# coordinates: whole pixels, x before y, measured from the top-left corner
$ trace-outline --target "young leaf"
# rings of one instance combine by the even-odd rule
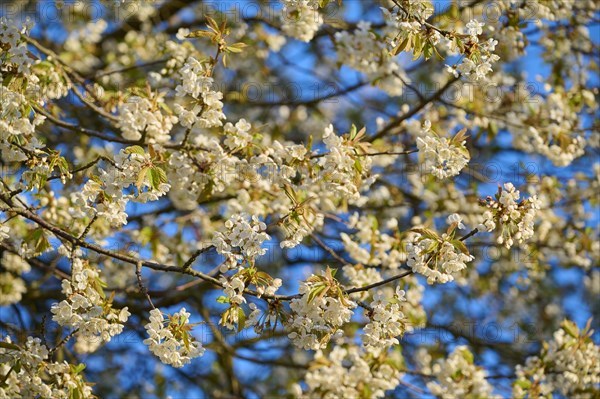
[[[466,246],[463,241],[457,240],[452,240],[451,242],[455,248],[459,249],[462,253],[466,255],[470,255],[470,254],[467,247]]]
[[[143,167],[139,172],[136,182],[136,187],[139,191],[140,190],[148,173],[149,167],[145,166],[147,167]]]
[[[128,147],[123,151],[127,154],[133,154],[144,155],[145,153],[144,149],[141,147],[137,145],[133,145],[135,146]]]
[[[188,38],[195,38],[202,37],[213,38],[215,34],[216,33],[202,30],[198,30],[196,31],[191,32],[185,37]]]
[[[155,166],[148,169],[147,175],[153,189],[158,190],[161,184],[168,182],[167,176],[163,169],[159,167]]]
[[[0,342],[0,348],[2,348],[12,350],[20,350],[20,347],[12,343],[4,342]]]
[[[246,320],[246,315],[242,308],[240,306],[238,309],[238,330],[237,328],[238,333],[242,331],[244,329]]]

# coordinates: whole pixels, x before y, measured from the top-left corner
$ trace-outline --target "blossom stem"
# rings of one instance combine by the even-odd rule
[[[79,330],[79,328],[77,328],[74,330],[66,336],[53,348],[49,350],[49,353],[52,354],[61,347],[69,341]]]

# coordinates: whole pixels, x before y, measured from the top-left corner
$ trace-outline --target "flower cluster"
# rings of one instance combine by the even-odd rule
[[[17,72],[21,74],[28,75],[30,72],[30,68],[33,63],[33,59],[28,54],[28,50],[26,42],[22,38],[23,35],[27,35],[32,26],[29,22],[21,27],[20,28],[5,17],[0,17],[0,43],[8,47],[7,51],[2,53],[2,69],[9,69],[8,66],[16,68]],[[35,75],[31,77],[35,80]]]
[[[237,214],[230,217],[225,223],[225,231],[215,233],[212,242],[219,254],[238,260],[246,259],[249,263],[253,263],[254,259],[265,254],[267,249],[261,247],[264,241],[270,239],[270,236],[264,232],[266,225],[255,216],[249,217],[248,215],[242,214]]]
[[[32,105],[43,103],[44,96],[32,100],[28,94],[42,92],[47,86],[41,83],[37,73],[32,73],[32,69],[36,63],[34,58],[30,56],[26,41],[23,36],[27,35],[32,26],[28,20],[23,26],[18,26],[14,22],[4,17],[0,17],[0,79],[1,83],[0,88],[0,153],[4,162],[22,162],[28,159],[27,154],[40,154],[39,148],[44,147],[34,135],[35,129],[45,121],[45,117],[36,112],[32,112]],[[39,71],[51,67],[48,63],[40,64],[36,65]],[[38,162],[31,162],[32,167],[38,166]],[[37,161],[44,160],[40,157],[32,157]]]
[[[309,42],[313,37],[323,23],[323,19],[318,11],[319,3],[317,0],[282,0],[284,7],[282,11],[282,24],[281,28],[285,34],[298,39],[304,42]]]
[[[567,166],[585,153],[586,140],[579,127],[581,122],[580,111],[586,106],[591,110],[597,110],[597,106],[593,92],[576,87],[571,91],[562,91],[551,93],[543,98],[539,96],[528,102],[526,112],[522,118],[516,113],[511,113],[508,118],[517,118],[523,120],[525,127],[512,130],[515,147],[529,152],[541,154],[551,160],[554,165],[562,167]],[[595,139],[593,134],[590,139]]]
[[[391,56],[385,43],[378,39],[375,33],[371,32],[371,24],[368,22],[361,21],[354,32],[343,31],[335,33],[335,40],[338,59],[339,63],[346,65],[358,71],[366,74],[368,79],[374,83],[388,94],[394,96],[399,96],[403,94],[404,83],[411,83],[409,78],[399,64],[397,59]]]
[[[424,303],[432,302],[449,324],[474,302],[509,306],[487,306],[481,317],[523,325],[534,320],[540,334],[552,333],[561,318],[572,310],[559,294],[572,285],[585,288],[591,314],[598,311],[600,247],[597,218],[600,167],[588,163],[600,145],[595,116],[598,110],[594,34],[599,11],[593,0],[533,2],[510,0],[493,3],[498,19],[483,15],[492,0],[456,2],[437,10],[431,0],[387,0],[376,3],[327,0],[281,0],[282,16],[263,18],[272,5],[261,1],[251,18],[224,18],[218,3],[132,0],[126,10],[119,0],[97,2],[109,16],[131,11],[126,21],[91,18],[84,2],[67,5],[74,18],[60,22],[59,36],[43,27],[27,38],[28,30],[0,17],[0,314],[5,306],[18,308],[28,329],[41,329],[44,339],[0,344],[0,397],[91,397],[81,372],[83,367],[54,362],[80,354],[102,355],[109,370],[139,348],[113,344],[128,324],[144,333],[147,358],[180,368],[206,352],[182,303],[189,299],[203,306],[205,322],[238,332],[255,327],[251,338],[218,348],[207,362],[267,349],[256,362],[304,368],[305,377],[270,367],[271,376],[249,387],[246,379],[221,389],[223,365],[203,368],[203,390],[228,396],[277,393],[299,380],[292,394],[308,397],[343,398],[386,397],[429,388],[433,396],[494,398],[491,381],[467,349],[442,340],[431,346],[404,339],[406,332],[427,324]],[[513,397],[597,397],[599,347],[591,342],[589,333],[566,323],[535,357],[520,362]],[[489,170],[468,168],[471,156],[489,166],[513,150],[522,155],[515,174],[540,155],[549,160],[528,168],[526,189],[507,184],[481,204]],[[149,394],[186,389],[194,381],[174,380],[150,389],[108,379],[98,380],[97,392],[115,397],[123,387]],[[44,331],[41,300],[52,296],[51,276],[63,276],[61,297],[50,302],[50,315],[64,332]],[[445,297],[424,299],[427,284],[455,281],[466,288],[457,307],[457,286],[438,287]],[[516,361],[513,353],[491,344],[488,353],[501,371]],[[535,78],[520,72],[531,57],[543,63]],[[459,234],[466,224],[491,233],[493,246],[483,236],[468,242],[477,231]],[[448,357],[429,369],[415,367],[420,358],[438,358],[443,353]],[[316,271],[331,258],[344,276]],[[475,247],[484,262],[476,268],[466,244]],[[145,289],[140,272],[142,266],[155,274]],[[201,16],[207,28],[187,26],[194,15]],[[542,94],[531,94],[530,79],[539,81]],[[269,331],[282,336],[270,351]],[[565,282],[561,267],[578,271]],[[58,346],[50,350],[40,344],[50,337]],[[235,382],[241,369],[236,366],[227,378]],[[522,246],[518,257],[503,247]],[[278,240],[283,251],[267,249]],[[509,378],[502,378],[497,389],[505,389]],[[135,274],[122,263],[138,264]],[[350,119],[373,128],[355,128]],[[352,128],[340,133],[331,124]],[[415,377],[401,382],[402,372]],[[277,294],[287,278],[285,294]],[[417,166],[425,173],[407,173]],[[451,333],[465,337],[457,327]]]
[[[524,366],[517,366],[516,371],[517,378],[513,385],[513,396],[517,399],[539,397],[552,397],[552,393],[559,393],[565,397],[594,397],[600,393],[598,386],[600,382],[600,346],[596,345],[591,338],[593,332],[590,328],[591,318],[586,328],[580,331],[576,324],[568,320],[563,321],[560,329],[555,332],[552,340],[544,345],[539,357],[535,356],[528,358]]]
[[[95,48],[94,44],[101,42],[103,39],[103,33],[109,27],[109,23],[105,19],[99,18],[82,23],[69,32],[69,34],[64,43],[64,47],[72,56],[69,60],[69,65],[73,68],[85,74],[92,72],[102,62],[95,55],[90,53],[91,49]],[[141,4],[137,4],[136,7],[141,7]]]
[[[160,97],[151,100],[137,96],[133,96],[126,102],[119,107],[119,119],[118,126],[121,130],[125,139],[132,140],[139,140],[144,136],[148,137],[148,142],[153,143],[162,143],[167,142],[170,138],[169,133],[178,119],[172,115],[166,115],[161,112],[161,104],[164,100]]]
[[[26,96],[7,87],[1,86],[2,94],[0,97],[0,108],[2,111],[2,117],[0,120],[0,149],[2,158],[8,162],[21,162],[27,160],[26,151],[37,152],[41,145],[33,134],[36,128],[44,122],[45,118],[39,114],[35,114],[34,118],[30,119],[28,110],[29,106]],[[12,143],[15,139],[26,141],[20,148]]]
[[[79,332],[74,336],[75,342],[73,346],[74,351],[79,354],[87,354],[94,353],[103,343],[102,338],[94,335],[90,336]]]
[[[169,192],[169,198],[178,209],[192,210],[198,206],[198,200],[201,195],[209,195],[220,192],[231,186],[237,176],[239,160],[222,147],[217,139],[206,135],[197,135],[194,143],[205,150],[195,152],[177,151],[172,153],[168,160],[167,174],[169,182],[172,186]]]
[[[449,41],[450,50],[463,55],[461,64],[447,67],[448,71],[454,74],[455,77],[462,75],[474,80],[486,80],[488,75],[492,72],[492,65],[500,59],[498,55],[494,53],[498,41],[490,37],[487,41],[480,42],[479,37],[483,32],[484,24],[472,19],[466,26],[468,37],[464,42],[459,40]]]
[[[340,233],[344,248],[353,259],[363,265],[374,266],[379,266],[390,269],[397,269],[407,258],[400,241],[397,236],[393,233],[398,227],[398,221],[394,217],[385,223],[385,228],[391,231],[385,234],[383,227],[380,227],[375,217],[366,215],[360,215],[356,212],[348,219],[348,227],[358,230],[352,239],[347,233]],[[363,273],[368,273],[373,277],[374,268],[369,268]]]
[[[226,137],[224,141],[224,145],[231,150],[235,150],[246,147],[251,141],[253,137],[249,133],[251,128],[251,124],[244,119],[240,119],[235,125],[229,122],[225,124],[223,130]]]
[[[241,269],[235,274],[229,278],[222,276],[220,280],[223,287],[223,291],[225,295],[218,298],[218,302],[223,303],[229,303],[229,308],[222,313],[219,323],[232,331],[236,326],[239,332],[242,328],[256,325],[257,318],[261,312],[252,304],[249,305],[252,311],[247,321],[246,314],[241,305],[247,302],[244,293],[246,287],[253,284],[256,288],[256,296],[259,298],[264,296],[268,297],[272,297],[282,284],[282,280],[278,278],[273,278],[268,274],[253,267]],[[221,272],[226,272],[222,267]]]
[[[42,344],[39,338],[28,337],[24,345],[20,346],[13,343],[9,336],[1,342],[0,351],[0,375],[4,376],[0,386],[0,398],[41,398],[45,399],[64,398],[96,398],[92,393],[91,385],[85,382],[81,373],[85,367],[82,363],[76,366],[69,364],[65,361],[61,362],[53,362],[48,360],[49,352],[46,346]]]
[[[282,223],[286,234],[286,238],[280,242],[280,248],[293,248],[300,244],[304,238],[310,235],[317,227],[322,225],[324,217],[323,214],[314,212],[311,208],[306,208],[310,211],[302,213],[301,217],[293,218],[288,215]]]
[[[357,346],[341,347],[336,345],[327,356],[320,350],[316,353],[315,358],[305,377],[308,391],[303,393],[299,385],[295,385],[291,391],[295,398],[309,399],[318,397],[331,399],[338,398],[360,398],[364,397],[381,398],[385,396],[385,391],[392,390],[399,384],[401,375],[398,369],[396,359],[381,356],[377,358],[367,353],[361,352]]]
[[[342,197],[351,200],[357,200],[360,196],[360,191],[369,187],[374,181],[376,177],[370,175],[372,160],[368,157],[356,155],[366,152],[366,144],[359,142],[365,135],[365,129],[358,131],[353,127],[346,138],[335,134],[331,124],[324,131],[323,139],[328,151],[324,156],[319,159],[318,165],[322,168],[321,177],[327,188]]]
[[[287,213],[282,217],[278,223],[285,231],[285,239],[280,242],[280,248],[293,248],[300,244],[304,238],[323,225],[324,217],[322,213],[317,212],[311,203],[315,197],[313,196],[302,196],[298,193],[290,186],[286,185],[283,190],[287,196],[290,202],[289,206],[285,209]],[[315,184],[321,184],[324,182],[321,181]]]
[[[382,280],[381,274],[375,267],[366,267],[361,264],[354,265],[348,264],[343,267],[342,269],[344,277],[348,282],[350,287],[363,287],[377,282]],[[363,291],[361,292],[357,292],[350,294],[350,298],[358,300],[365,300],[369,295],[369,291]]]
[[[162,363],[172,365],[173,367],[180,368],[191,361],[191,359],[204,355],[205,350],[197,340],[193,337],[189,333],[193,327],[189,322],[190,313],[188,313],[184,307],[180,311],[171,316],[167,315],[167,317],[158,309],[154,309],[150,311],[150,322],[144,326],[150,338],[144,339],[144,344],[148,345],[151,352],[160,358]]]
[[[167,175],[160,165],[164,163],[161,154],[157,153],[151,148],[148,154],[140,146],[133,146],[120,150],[106,170],[100,169],[99,176],[94,176],[88,180],[81,191],[72,194],[72,202],[81,210],[82,216],[92,217],[94,214],[105,219],[113,226],[121,226],[127,224],[127,215],[124,209],[130,200],[143,203],[156,200],[165,194],[171,188],[167,181]],[[138,191],[132,194],[126,193],[131,186],[135,186]],[[97,204],[95,209],[93,204]]]
[[[447,232],[440,236],[432,230],[424,228],[416,228],[412,230],[417,233],[413,241],[407,244],[408,258],[407,264],[411,267],[414,272],[424,275],[427,279],[428,284],[432,284],[436,282],[446,283],[454,280],[454,274],[466,268],[466,263],[475,259],[470,254],[464,243],[454,237],[456,228],[464,227],[461,222],[459,215],[452,215],[447,219],[450,226]]]
[[[406,293],[398,287],[393,297],[388,300],[380,293],[374,295],[374,299],[370,305],[371,309],[368,313],[370,321],[364,328],[362,339],[364,348],[377,354],[378,352],[400,343],[396,337],[404,335],[405,331],[410,331],[412,327],[407,324],[408,321],[402,310],[403,308],[402,304],[407,301],[405,297]]]
[[[221,276],[221,282],[223,285],[223,290],[224,294],[228,297],[230,303],[234,304],[239,305],[247,302],[243,294],[246,287],[244,280],[241,276],[234,276],[230,279]]]
[[[441,179],[457,175],[468,163],[470,156],[468,151],[465,146],[465,129],[457,134],[451,139],[445,137],[441,137],[431,129],[431,122],[426,120],[424,124],[422,133],[423,137],[417,137],[417,145],[423,164],[423,172],[433,174],[436,178]]]
[[[518,202],[520,197],[520,192],[516,189],[512,183],[505,183],[504,188],[499,187],[495,199],[489,196],[481,203],[489,209],[484,214],[484,221],[477,227],[481,231],[494,231],[498,225],[501,230],[497,239],[497,244],[502,244],[507,248],[511,248],[515,241],[521,243],[533,236],[534,232],[534,223],[536,214],[540,207],[540,203],[536,195]]]
[[[453,399],[458,397],[467,399],[488,398],[498,398],[500,397],[492,394],[493,388],[486,380],[486,376],[487,372],[482,368],[475,365],[473,355],[466,346],[458,346],[454,350],[447,358],[433,365],[432,372],[437,381],[427,382],[427,386],[431,393],[437,397],[444,399]]]
[[[212,90],[213,82],[213,78],[210,77],[211,69],[207,64],[201,62],[190,56],[180,71],[182,83],[176,87],[177,95],[182,97],[188,95],[192,97],[192,110],[190,111],[180,104],[174,104],[173,109],[178,116],[181,125],[189,129],[206,128],[221,126],[222,122],[221,120],[226,118],[222,111],[223,105],[221,101],[223,96],[221,92]]]
[[[349,321],[357,304],[350,301],[342,291],[339,284],[332,274],[332,270],[328,268],[320,275],[313,275],[300,285],[299,293],[303,296],[291,300],[290,305],[292,316],[287,320],[288,336],[297,347],[315,350],[325,348],[330,340],[335,336],[339,336],[342,332],[340,328]]]
[[[120,334],[130,314],[127,307],[118,310],[112,308],[111,298],[106,298],[103,289],[106,285],[100,280],[99,271],[86,261],[74,256],[72,264],[72,274],[70,280],[64,279],[62,283],[62,292],[68,299],[52,305],[53,320],[63,326],[79,329],[79,334],[87,338],[99,337],[105,342],[109,342],[113,336]]]

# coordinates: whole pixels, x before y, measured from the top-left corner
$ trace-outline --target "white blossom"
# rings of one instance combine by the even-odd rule
[[[223,112],[222,93],[212,89],[213,83],[213,78],[209,77],[210,73],[210,67],[206,64],[201,62],[190,56],[179,72],[181,77],[181,84],[176,87],[176,92],[179,97],[191,96],[193,99],[191,107],[185,106],[178,103],[174,104],[173,108],[183,126],[194,131],[200,128],[206,128],[222,126],[222,119],[226,118]]]
[[[220,254],[240,260],[242,259],[251,260],[266,253],[267,249],[262,247],[263,242],[270,239],[270,236],[264,232],[266,225],[255,216],[249,217],[248,215],[241,214],[231,216],[225,223],[225,230],[221,232],[216,232],[213,238],[212,243]]]
[[[85,382],[81,373],[83,366],[79,368],[69,364],[65,361],[59,362],[54,362],[49,359],[50,352],[46,346],[42,344],[40,339],[29,336],[23,345],[15,345],[9,336],[1,343],[5,344],[0,348],[0,372],[3,376],[3,383],[0,389],[0,398],[30,398],[34,397],[47,399],[76,397],[83,398],[94,398],[91,385]]]
[[[63,279],[62,284],[62,292],[68,298],[58,303],[53,303],[51,310],[53,316],[52,320],[63,326],[78,329],[80,334],[87,338],[98,337],[105,342],[109,342],[113,336],[120,334],[123,330],[124,323],[128,320],[130,314],[127,307],[120,309],[113,309],[111,304],[105,296],[99,274],[100,271],[78,257],[73,257],[71,280]]]
[[[399,383],[401,374],[389,361],[374,362],[370,360],[367,353],[361,352],[356,346],[342,347],[336,345],[327,356],[320,350],[315,354],[314,366],[309,369],[305,378],[308,389],[304,394],[299,386],[294,387],[295,391],[294,397],[306,399],[318,397],[331,398],[358,398],[364,395],[364,387],[369,387],[369,393],[371,398],[381,398],[385,396],[386,391],[394,389]]]
[[[498,244],[502,244],[507,248],[511,248],[515,241],[520,244],[532,237],[534,234],[534,225],[536,214],[540,207],[540,203],[536,195],[519,202],[520,196],[520,192],[516,189],[512,183],[506,183],[503,188],[499,187],[495,200],[488,196],[484,203],[488,209],[484,214],[484,222],[477,226],[480,231],[492,231],[496,229],[496,226],[500,226],[501,231],[496,240]]]
[[[370,303],[369,322],[364,328],[362,339],[365,349],[377,353],[394,345],[400,344],[397,337],[404,335],[405,331],[411,331],[412,327],[408,325],[408,321],[403,312],[403,304],[406,300],[405,295],[405,291],[397,289],[395,295],[387,300],[381,292],[374,295],[374,300]]]
[[[486,371],[482,368],[475,365],[473,355],[466,346],[458,346],[454,350],[447,358],[435,364],[432,368],[432,373],[437,379],[426,384],[431,393],[437,397],[445,399],[452,399],[459,397],[467,399],[486,398],[499,398],[501,397],[493,394],[493,388],[486,380]]]
[[[318,1],[312,0],[282,0],[284,7],[282,11],[282,30],[286,34],[304,42],[309,42],[314,36],[322,24],[323,20],[318,10]]]
[[[460,139],[456,140],[455,138],[449,140],[448,138],[439,136],[430,129],[430,123],[425,123],[423,129],[424,137],[417,137],[417,145],[423,164],[423,172],[432,174],[439,179],[444,179],[449,177],[458,175],[463,168],[468,164],[470,157],[468,151],[465,146],[465,141]]]
[[[337,55],[340,62],[367,75],[367,78],[371,81],[377,81],[377,86],[393,97],[402,95],[405,83],[410,83],[410,79],[401,67],[396,58],[390,56],[388,47],[371,31],[371,24],[367,22],[361,21],[354,32],[343,31],[335,33]]]
[[[428,284],[432,284],[436,282],[446,283],[454,280],[456,274],[467,267],[466,263],[471,262],[475,258],[469,254],[468,249],[462,241],[454,238],[455,234],[456,228],[460,228],[461,221],[459,216],[455,214],[450,216],[447,221],[452,223],[448,231],[440,236],[432,230],[424,228],[417,228],[413,229],[416,233],[406,247],[408,254],[408,259],[407,264],[416,273],[424,275],[427,279]]]
[[[161,98],[157,98],[154,104],[148,99],[137,96],[133,96],[126,102],[119,107],[119,127],[123,133],[123,137],[129,140],[140,140],[144,134],[148,137],[148,142],[155,143],[163,143],[169,140],[170,136],[169,134],[173,126],[178,120],[176,116],[163,114],[160,109],[160,104],[164,100]]]
[[[329,269],[320,276],[313,276],[301,284],[299,291],[302,297],[292,299],[290,306],[293,313],[287,322],[288,336],[297,347],[315,350],[325,348],[331,339],[341,334],[340,328],[349,321],[357,304],[340,295],[336,288],[337,284],[331,275],[331,271]],[[333,291],[332,295],[328,296],[327,291]]]
[[[193,338],[189,333],[192,326],[189,323],[190,313],[184,308],[180,308],[182,309],[171,316],[165,315],[158,309],[154,309],[150,311],[150,322],[144,326],[150,338],[144,339],[144,344],[148,345],[150,351],[158,357],[162,363],[172,365],[173,367],[180,368],[189,363],[191,360],[204,354],[205,350],[200,343]]]
[[[516,369],[517,378],[513,385],[513,394],[515,398],[534,397],[551,398],[553,393],[559,393],[566,397],[578,397],[583,393],[588,391],[592,396],[599,391],[597,387],[600,382],[600,347],[590,339],[589,321],[587,327],[581,332],[574,323],[565,319],[561,325],[560,329],[555,332],[551,341],[544,344],[540,355],[528,358],[523,366],[519,365]],[[587,397],[584,393],[582,397]]]

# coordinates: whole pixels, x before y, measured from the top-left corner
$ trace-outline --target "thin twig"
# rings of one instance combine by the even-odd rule
[[[464,241],[478,233],[480,231],[476,228],[474,228],[474,229],[464,236],[459,239],[460,241]]]
[[[194,252],[190,258],[183,264],[182,268],[185,269],[189,269],[195,260],[202,254],[209,251],[210,249],[214,248],[214,245],[210,245],[206,247],[198,250]]]
[[[52,354],[61,347],[65,344],[78,332],[79,332],[79,328],[76,328],[76,329],[62,339],[54,348],[50,349],[49,353]]]
[[[139,290],[146,298],[152,309],[156,309],[150,297],[147,289],[144,285],[142,279],[142,271],[141,273],[142,266],[142,262],[138,261],[136,265],[136,273]]]
[[[310,232],[310,237],[323,249],[328,253],[336,260],[343,265],[347,265],[348,263],[341,257],[330,247],[321,240],[320,239],[314,232]]]

